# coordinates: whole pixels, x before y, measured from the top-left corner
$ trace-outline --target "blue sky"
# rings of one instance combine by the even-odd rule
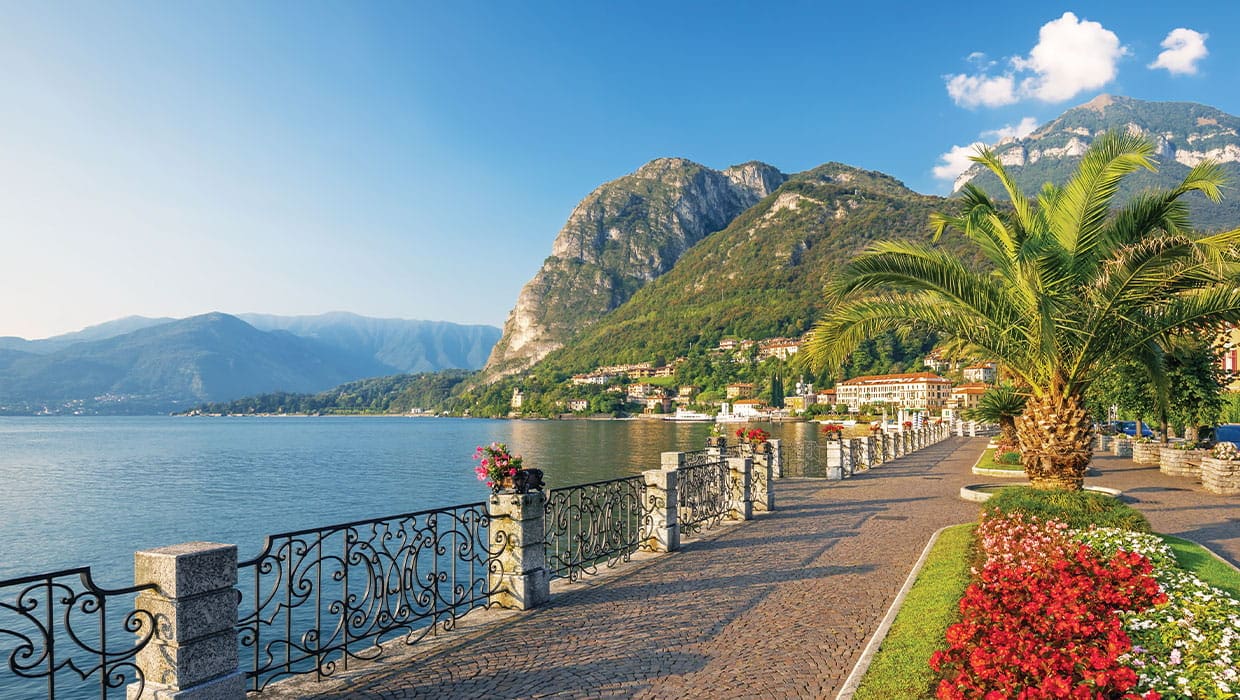
[[[793,173],[832,160],[890,173],[918,191],[946,194],[968,144],[1027,129],[1103,92],[1153,100],[1187,100],[1240,114],[1239,3],[1082,3],[1046,9],[1029,4],[749,3],[318,3],[221,1],[201,3],[4,3],[0,9],[0,203],[0,335],[43,337],[130,314],[183,316],[210,311],[306,314],[345,309],[366,315],[501,324],[524,283],[535,273],[575,203],[597,186],[660,156],[682,156],[716,168],[756,159]]]

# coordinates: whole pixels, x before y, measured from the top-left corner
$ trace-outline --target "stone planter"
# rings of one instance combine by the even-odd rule
[[[1173,476],[1199,477],[1202,458],[1209,453],[1205,450],[1185,450],[1168,447],[1162,447],[1160,451],[1160,458],[1159,465],[1161,473]]]
[[[1111,449],[1111,453],[1116,456],[1123,457],[1128,457],[1132,455],[1133,443],[1131,440],[1117,437],[1112,440]]]
[[[1113,439],[1111,435],[1102,435],[1100,434],[1095,437],[1094,450],[1101,452],[1106,452],[1110,450]]]
[[[1224,495],[1240,495],[1240,460],[1222,460],[1208,456],[1201,458],[1200,469],[1201,482],[1204,488],[1213,493]]]
[[[1133,461],[1139,464],[1151,465],[1160,464],[1161,460],[1161,444],[1157,442],[1134,442],[1132,452]]]

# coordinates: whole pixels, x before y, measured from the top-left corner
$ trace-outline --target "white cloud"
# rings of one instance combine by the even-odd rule
[[[964,146],[952,146],[949,151],[939,156],[939,164],[931,168],[935,179],[953,181],[974,164],[970,158],[978,153],[978,150],[987,144],[980,140]],[[1033,117],[1026,117],[1014,125],[1006,125],[997,129],[983,131],[979,137],[993,143],[1006,138],[1022,138],[1037,129],[1038,121]]]
[[[940,164],[933,167],[933,176],[938,179],[954,181],[960,175],[973,165],[970,157],[977,154],[978,149],[985,145],[981,142],[977,142],[964,146],[952,146],[950,150],[939,157]]]
[[[958,105],[970,108],[980,106],[997,107],[1032,98],[1047,102],[1063,102],[1082,92],[1104,86],[1116,78],[1118,61],[1129,52],[1120,43],[1118,36],[1097,22],[1081,20],[1071,12],[1065,12],[1062,16],[1043,25],[1039,32],[1039,40],[1027,57],[1014,57],[1009,60],[1009,69],[1000,75],[992,76],[983,72],[971,75],[961,74],[946,76],[947,91]],[[966,59],[977,65],[976,51]]]
[[[947,90],[955,102],[959,105],[971,108],[979,106],[996,107],[1011,104],[1017,101],[1014,78],[1010,75],[995,77],[976,75],[971,76],[960,74],[950,77],[947,83]]]
[[[1019,70],[1031,70],[1037,75],[1021,80],[1021,92],[1047,102],[1063,102],[1082,92],[1102,87],[1116,77],[1118,60],[1127,54],[1117,35],[1096,22],[1080,20],[1071,12],[1065,12],[1063,16],[1044,25],[1039,31],[1039,43],[1032,49],[1028,58],[1014,60],[1013,65]]]
[[[981,136],[985,138],[993,138],[994,142],[1007,138],[1023,138],[1036,130],[1039,125],[1038,121],[1035,117],[1029,116],[1022,119],[1018,124],[1012,125],[1006,125],[998,129],[990,130],[982,132]]]
[[[1172,74],[1190,75],[1197,73],[1197,62],[1206,57],[1208,53],[1205,42],[1209,35],[1185,28],[1176,28],[1170,32],[1160,45],[1165,49],[1160,53],[1156,61],[1147,66],[1151,69],[1164,68]]]

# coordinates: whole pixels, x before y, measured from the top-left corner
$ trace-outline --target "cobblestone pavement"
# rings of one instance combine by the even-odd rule
[[[549,605],[524,614],[506,614],[477,628],[384,660],[327,683],[279,684],[259,697],[448,698],[632,697],[647,698],[819,698],[835,696],[932,533],[940,527],[975,519],[978,506],[957,498],[961,485],[995,480],[969,473],[984,445],[985,438],[954,438],[840,482],[806,479],[777,480],[777,511],[687,542],[681,551],[626,565],[599,581],[556,593]],[[1186,480],[1165,476],[1125,459],[1102,457],[1095,462],[1103,474],[1088,481],[1129,491],[1158,530],[1207,543],[1235,563],[1240,556],[1240,499],[1212,496]]]
[[[1157,465],[1139,465],[1130,459],[1099,454],[1094,457],[1092,465],[1101,474],[1086,479],[1086,485],[1098,485],[1122,489],[1124,500],[1144,513],[1156,532],[1186,538],[1207,546],[1234,565],[1240,566],[1240,497],[1227,497],[1206,492],[1198,480],[1187,477],[1175,477],[1161,474]]]

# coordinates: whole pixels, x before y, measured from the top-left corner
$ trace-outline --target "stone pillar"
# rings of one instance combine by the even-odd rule
[[[977,437],[977,425],[976,421],[970,421],[968,425],[968,435],[971,437]]]
[[[491,592],[490,602],[504,608],[528,610],[549,601],[549,573],[546,567],[546,553],[544,523],[545,494],[541,491],[532,491],[525,494],[506,492],[491,495],[488,502],[491,536],[490,546],[502,548],[488,577]]]
[[[880,435],[883,445],[882,449],[885,462],[890,461],[896,457],[895,451],[894,442],[890,433],[885,430],[880,433]]]
[[[713,460],[722,459],[726,452],[726,446],[727,442],[725,437],[714,437],[707,440],[706,453]]]
[[[824,451],[826,456],[826,478],[830,480],[842,480],[844,477],[843,465],[844,461],[843,456],[843,448],[840,440],[828,440]]]
[[[203,542],[194,542],[136,552],[134,560],[135,584],[156,583],[157,589],[139,592],[135,604],[136,609],[148,611],[154,616],[154,634],[149,643],[136,654],[134,662],[142,672],[144,683],[132,683],[126,689],[127,700],[213,700],[217,698],[245,698],[245,678],[239,667],[236,631],[238,598],[235,586],[237,582],[237,547],[232,545]]]
[[[642,539],[644,548],[650,551],[659,552],[676,551],[680,546],[680,533],[678,521],[678,507],[677,492],[678,466],[670,469],[648,470],[643,472],[646,488],[646,501],[641,507],[648,510],[649,516],[643,519]],[[665,465],[669,455],[679,455],[683,464],[683,453],[662,453]]]
[[[751,473],[753,466],[753,459],[747,458],[727,458],[730,473],[729,484],[729,507],[728,518],[734,520],[750,520],[753,516]]]
[[[841,446],[841,464],[843,476],[847,477],[852,476],[855,472],[855,466],[852,439],[848,438],[841,438],[839,442]]]
[[[781,439],[772,439],[768,441],[771,445],[772,455],[771,467],[774,478],[782,478],[783,456]]]
[[[677,470],[685,465],[686,457],[685,452],[673,452],[670,451],[661,453],[661,470]],[[717,457],[718,448],[714,448],[708,447],[707,451],[710,455],[713,448]]]

